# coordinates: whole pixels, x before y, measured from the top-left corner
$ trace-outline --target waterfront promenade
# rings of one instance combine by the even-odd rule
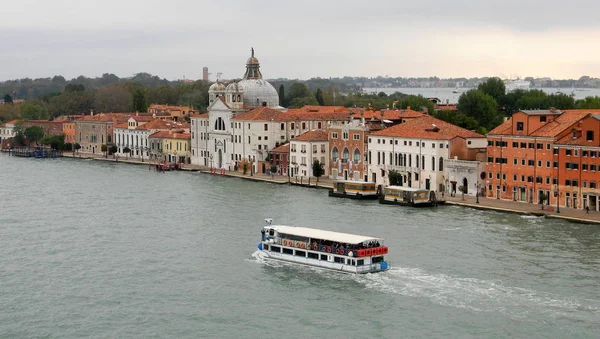
[[[453,205],[486,210],[492,210],[500,212],[517,213],[563,219],[574,222],[591,223],[600,225],[600,213],[591,211],[587,214],[585,210],[579,210],[560,207],[560,213],[556,212],[555,206],[550,209],[546,205],[543,211],[540,204],[516,202],[483,197],[479,197],[479,203],[476,202],[476,197],[465,195],[464,198],[459,194],[453,197],[446,195],[443,199],[449,205]],[[305,179],[276,175],[272,176],[263,174],[244,174],[240,172],[229,171],[225,171],[224,176],[235,177],[247,180],[260,181],[278,184],[286,184],[297,185],[305,187],[327,189],[332,187],[332,179],[328,178],[320,178],[317,186],[316,178],[311,178],[310,183]],[[146,158],[143,163],[140,159],[126,158],[119,157],[118,161],[111,156],[106,158],[100,154],[73,154],[65,152],[64,157],[71,158],[92,159],[101,161],[118,162],[146,166],[153,171],[154,162],[149,162]],[[204,173],[211,175],[222,175],[217,173],[211,173],[210,168],[204,166],[185,164],[181,169],[185,171],[192,171]]]

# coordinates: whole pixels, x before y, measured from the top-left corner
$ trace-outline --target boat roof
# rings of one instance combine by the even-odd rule
[[[385,188],[388,189],[399,190],[411,192],[424,191],[429,191],[426,189],[420,188],[416,188],[400,186],[389,186]]]
[[[267,229],[273,229],[280,233],[297,236],[305,237],[313,239],[329,240],[340,243],[355,244],[377,240],[384,240],[381,238],[344,233],[323,230],[303,227],[288,226],[280,225],[275,225],[273,226],[266,226]]]
[[[348,180],[333,180],[334,182],[343,183],[351,183],[368,184],[376,184],[373,182],[362,181]]]

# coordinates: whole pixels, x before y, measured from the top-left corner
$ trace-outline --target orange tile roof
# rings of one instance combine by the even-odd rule
[[[137,122],[148,122],[154,119],[152,116],[142,116],[136,115],[129,118],[135,120]]]
[[[199,114],[194,116],[195,118],[208,119],[209,119],[209,113],[207,112],[205,113]]]
[[[412,119],[404,123],[400,124],[372,133],[371,135],[376,136],[402,137],[407,138],[433,139],[438,140],[449,140],[456,137],[471,138],[482,138],[486,137],[480,134],[457,126],[430,116],[426,115],[418,119]]]
[[[292,141],[302,141],[306,142],[315,141],[328,141],[328,132],[323,130],[312,130],[304,133],[292,139]]]
[[[0,125],[1,126],[5,126],[9,124],[13,124],[13,125],[17,123],[19,121],[17,120],[13,120],[9,121],[5,123]]]
[[[290,145],[291,144],[287,143],[283,145],[282,145],[271,150],[271,152],[280,153],[289,153],[290,149]]]
[[[151,137],[149,138],[171,139],[176,139],[191,140],[191,134],[189,133],[182,133],[167,131],[159,131],[149,136]]]
[[[455,104],[441,104],[443,105],[437,105],[434,109],[442,111],[440,110],[456,111],[457,109],[457,105]]]
[[[507,119],[509,120],[505,121],[500,125],[488,132],[488,135],[508,135],[512,134],[512,119]]]
[[[552,121],[547,123],[543,126],[530,134],[531,136],[548,137],[555,137],[569,127],[575,123],[589,114],[594,113],[600,113],[600,110],[565,110],[562,114],[558,116]]]
[[[249,111],[238,115],[231,120],[255,121],[269,121],[273,120],[278,121],[280,116],[283,112],[267,107],[262,106],[253,109]]]
[[[306,112],[319,112],[323,113],[328,112],[349,112],[349,108],[342,106],[322,106],[308,105],[300,108],[299,110]]]
[[[424,116],[425,114],[421,112],[415,111],[411,109],[404,109],[400,110],[384,110],[384,115],[383,120],[401,120],[405,118],[416,118]],[[381,120],[381,111],[367,110],[369,111],[364,111],[363,117],[366,119],[374,119]],[[354,111],[354,118],[361,118],[360,112]]]
[[[189,124],[181,122],[169,121],[159,119],[155,119],[151,121],[140,126],[135,129],[138,130],[158,130],[162,129],[165,130],[172,129],[176,128],[181,129],[189,128]]]
[[[123,129],[128,129],[128,127],[129,127],[127,122],[123,123],[119,123],[114,126],[115,130],[116,128]]]

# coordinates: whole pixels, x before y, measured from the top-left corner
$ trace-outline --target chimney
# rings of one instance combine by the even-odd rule
[[[362,107],[360,110],[361,122],[361,124],[364,126],[365,125],[364,110]]]
[[[405,109],[410,110],[411,108],[411,106],[407,106],[407,108]]]
[[[94,112],[92,108],[90,111],[90,115],[93,116],[94,116]]]

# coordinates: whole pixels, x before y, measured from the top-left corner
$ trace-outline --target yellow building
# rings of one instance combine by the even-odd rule
[[[191,134],[180,131],[159,131],[149,136],[150,150],[151,158],[159,162],[178,163],[189,164],[191,157]]]

